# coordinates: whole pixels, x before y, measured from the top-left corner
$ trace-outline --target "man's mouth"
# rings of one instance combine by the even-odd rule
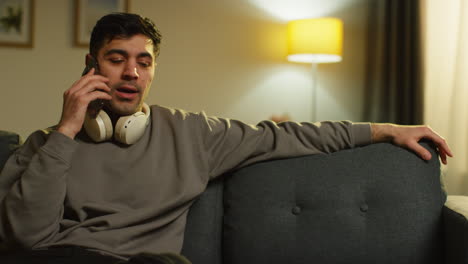
[[[124,85],[124,86],[119,87],[118,86],[117,91],[124,93],[137,93],[138,91],[138,89],[132,86],[128,85]]]
[[[132,99],[136,97],[139,91],[138,90],[136,87],[128,85],[124,85],[117,88],[116,89],[116,95],[121,98],[124,99]]]

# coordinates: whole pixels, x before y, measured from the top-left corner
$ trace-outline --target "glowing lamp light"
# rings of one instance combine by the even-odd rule
[[[317,65],[320,63],[327,63],[340,62],[342,58],[343,30],[343,24],[340,19],[324,17],[326,18],[316,18],[295,20],[288,23],[288,60],[294,62],[311,63],[312,67],[313,80],[312,93],[311,120],[315,122],[317,119],[316,115],[317,111]]]
[[[305,19],[295,20],[288,23],[288,60],[293,62],[312,63],[327,63],[340,62],[342,58],[343,28],[343,24],[340,19],[332,18],[314,18],[310,19]]]

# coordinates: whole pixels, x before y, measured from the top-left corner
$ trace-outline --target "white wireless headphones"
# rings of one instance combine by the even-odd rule
[[[143,103],[141,112],[137,112],[131,115],[120,117],[115,126],[115,134],[111,120],[107,113],[103,110],[100,110],[97,116],[93,118],[86,114],[84,125],[85,130],[89,137],[96,142],[101,142],[106,140],[110,140],[113,136],[118,142],[130,145],[138,141],[143,134],[149,122],[150,112],[149,106],[147,104]]]

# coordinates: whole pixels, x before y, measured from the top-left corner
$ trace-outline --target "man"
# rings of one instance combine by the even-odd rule
[[[423,138],[434,140],[444,164],[452,154],[444,140],[427,127],[411,127],[386,124],[371,124],[344,122],[322,122],[318,124],[285,122],[278,125],[268,121],[253,126],[237,121],[208,117],[203,113],[193,113],[144,104],[153,79],[161,36],[152,22],[137,15],[120,13],[105,16],[98,21],[91,36],[90,52],[86,57],[87,64],[93,67],[65,92],[61,120],[54,128],[34,132],[19,150],[9,159],[0,176],[0,240],[11,248],[35,249],[23,253],[28,255],[41,253],[44,263],[54,263],[54,252],[73,252],[69,263],[81,262],[114,263],[119,260],[183,263],[187,260],[175,254],[181,250],[187,212],[194,199],[203,192],[208,182],[227,171],[268,159],[331,152],[381,141],[389,141],[414,151],[424,159],[430,159],[430,153],[416,143]],[[18,252],[9,257],[17,261],[26,259]]]

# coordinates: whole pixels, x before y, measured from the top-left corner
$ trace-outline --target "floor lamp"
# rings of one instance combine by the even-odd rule
[[[316,18],[295,20],[288,23],[288,60],[294,62],[307,63],[311,63],[313,80],[312,89],[312,105],[311,110],[312,122],[316,122],[317,108],[317,67],[319,63],[329,63],[340,62],[342,58],[343,26],[342,21],[336,18],[330,18]]]

